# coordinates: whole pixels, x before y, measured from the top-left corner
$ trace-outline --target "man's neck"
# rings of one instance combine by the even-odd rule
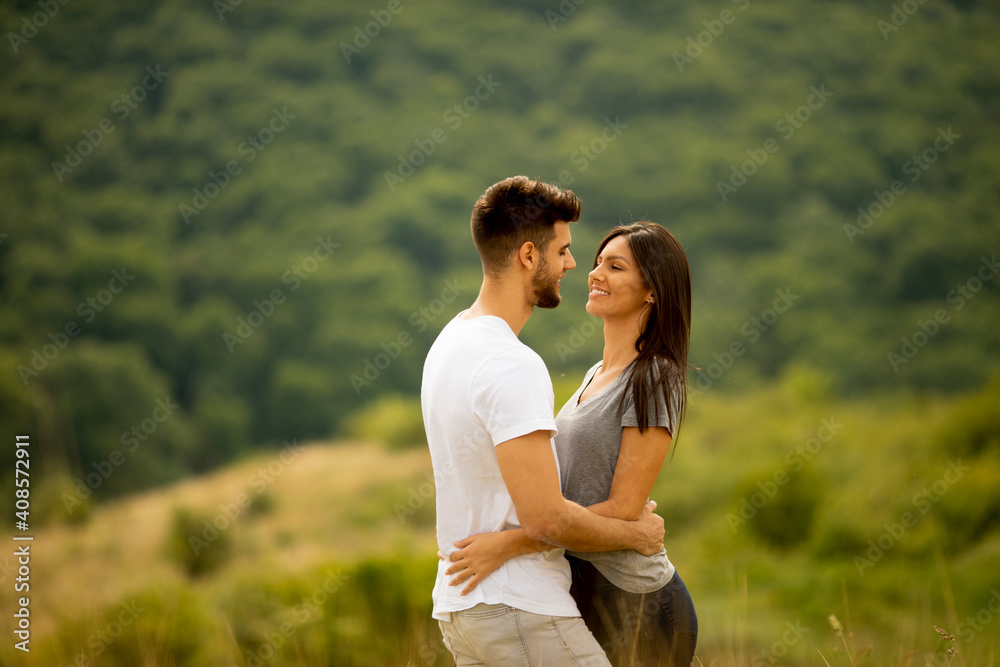
[[[489,315],[498,317],[506,322],[516,336],[530,317],[534,308],[528,303],[523,286],[512,281],[502,281],[485,277],[479,295],[466,314],[465,319]]]

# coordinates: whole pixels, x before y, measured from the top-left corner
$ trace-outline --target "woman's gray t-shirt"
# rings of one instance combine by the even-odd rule
[[[556,416],[557,433],[555,443],[559,461],[562,492],[565,497],[586,507],[608,500],[621,444],[622,427],[638,425],[634,403],[628,398],[623,412],[619,412],[620,400],[628,388],[625,371],[609,385],[578,404],[580,396],[601,366],[599,361],[587,373],[581,386]],[[669,582],[675,571],[664,550],[653,556],[648,557],[632,549],[604,552],[585,552],[566,551],[570,555],[591,562],[611,583],[628,592],[641,593],[658,590]],[[655,399],[650,400],[647,425],[665,427],[673,433],[663,393],[658,391]]]

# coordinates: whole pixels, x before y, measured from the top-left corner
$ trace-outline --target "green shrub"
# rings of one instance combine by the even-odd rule
[[[448,655],[441,642],[438,629],[430,619],[431,607],[430,593],[434,580],[437,560],[432,557],[415,560],[404,554],[363,561],[349,568],[329,563],[303,575],[257,576],[240,580],[223,592],[218,604],[241,656],[249,665],[258,659],[273,667],[289,665],[403,665],[414,655],[420,656],[420,665],[442,664]]]
[[[78,485],[65,469],[60,469],[39,477],[32,490],[32,524],[38,526],[51,522],[63,522],[74,525],[84,525],[90,520],[92,507],[89,496],[85,498],[80,497],[84,493],[77,493]],[[81,491],[85,493],[87,489],[82,487]]]
[[[168,537],[167,550],[169,558],[182,567],[185,573],[191,577],[203,576],[216,571],[230,559],[233,549],[233,540],[228,528],[232,527],[229,523],[221,530],[212,522],[219,517],[197,514],[187,508],[176,508]]]
[[[247,508],[247,516],[254,517],[263,516],[272,513],[276,506],[276,501],[274,495],[267,489],[250,497],[250,503]]]
[[[743,486],[742,498],[752,498],[766,492],[760,485],[774,484],[774,494],[756,512],[755,516],[749,521],[749,528],[758,537],[771,546],[780,549],[787,549],[808,541],[813,527],[816,510],[823,496],[820,480],[804,468],[801,472],[789,472],[786,484],[778,485],[773,478],[773,472],[769,471],[748,479]]]
[[[62,620],[55,631],[40,642],[31,641],[32,661],[25,662],[8,646],[0,647],[0,664],[85,665],[92,667],[117,667],[123,665],[173,665],[177,667],[194,667],[199,665],[238,664],[218,641],[221,633],[203,598],[186,589],[149,590],[127,595],[115,603],[103,605],[92,613],[79,618]]]
[[[955,405],[949,418],[938,431],[936,436],[939,447],[950,454],[970,456],[983,454],[989,451],[1000,454],[1000,378],[996,378],[981,391],[965,398]]]
[[[953,461],[954,469],[960,471],[961,475],[937,501],[936,515],[942,524],[942,547],[946,552],[955,553],[973,546],[993,531],[1000,531],[1000,456],[995,455],[976,460],[966,459],[960,464]],[[953,472],[952,479],[959,473]]]
[[[348,420],[346,428],[348,437],[379,442],[393,449],[421,446],[426,442],[419,398],[396,395],[385,395],[368,404]]]
[[[433,477],[429,473],[415,476],[410,479],[378,484],[365,489],[344,515],[357,527],[372,527],[389,520],[394,528],[407,524],[417,528],[433,527],[436,521],[435,504],[435,489]]]

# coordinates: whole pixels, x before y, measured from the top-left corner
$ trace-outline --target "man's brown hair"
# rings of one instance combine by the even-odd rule
[[[557,221],[574,222],[580,218],[581,200],[571,191],[520,175],[499,182],[489,187],[474,205],[471,220],[473,240],[480,254],[485,272],[492,277],[499,277],[507,267],[511,257],[525,242],[531,241],[543,254],[554,236],[554,226]]]

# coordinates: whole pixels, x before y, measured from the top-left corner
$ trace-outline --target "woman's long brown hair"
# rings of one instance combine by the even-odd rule
[[[645,284],[654,293],[646,325],[634,344],[638,355],[626,370],[627,390],[623,395],[619,410],[623,410],[628,398],[633,399],[640,433],[650,426],[649,403],[662,390],[675,443],[686,410],[687,396],[687,372],[691,316],[691,281],[688,261],[680,242],[668,231],[656,223],[642,221],[613,228],[600,243],[594,263],[609,241],[619,236],[625,237]],[[653,425],[658,419],[658,402],[653,400]]]

